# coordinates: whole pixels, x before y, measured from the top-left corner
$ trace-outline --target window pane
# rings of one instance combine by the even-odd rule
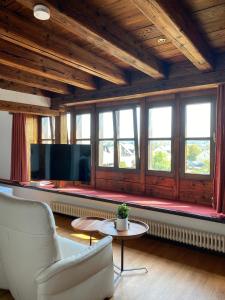
[[[76,141],[76,144],[85,145],[90,145],[90,140],[80,140]]]
[[[186,105],[186,131],[185,136],[190,138],[199,137],[210,137],[210,125],[211,107],[211,103],[197,103],[199,104],[194,104]]]
[[[51,118],[53,130],[53,138],[55,141],[55,117],[53,117]]]
[[[42,134],[42,139],[51,139],[51,132],[50,121],[50,117],[43,117],[41,118]]]
[[[70,145],[71,141],[71,114],[69,113],[68,112],[66,116],[67,118],[67,134],[68,142]]]
[[[150,108],[149,111],[149,138],[169,138],[171,137],[171,133],[172,113],[172,108],[173,107],[170,106],[166,107],[162,107]]]
[[[171,141],[157,140],[158,141],[150,140],[148,146],[148,169],[150,170],[161,171],[165,171],[170,172],[171,170]]]
[[[113,138],[114,134],[112,133],[114,132],[113,127],[113,116],[112,112],[102,112],[104,113],[99,113],[99,137],[100,139],[109,138]]]
[[[185,173],[194,174],[198,174],[209,175],[210,173],[210,141],[206,140],[187,140],[185,144]]]
[[[78,114],[80,115],[76,115],[76,138],[79,139],[90,139],[90,125],[91,115],[89,114]]]
[[[138,136],[138,140],[140,140],[140,107],[137,107],[136,109],[137,123],[137,128]]]
[[[113,167],[114,165],[114,142],[112,141],[99,141],[99,166],[108,167]]]
[[[133,169],[136,168],[135,148],[135,144],[134,141],[119,141],[118,144],[118,158],[119,168],[129,168]]]
[[[134,133],[133,114],[133,109],[128,109],[126,110],[120,110],[116,112],[117,128],[117,138],[134,138]]]
[[[137,107],[136,109],[137,123],[137,128],[138,142],[138,153],[139,151],[138,155],[140,159],[140,107]]]

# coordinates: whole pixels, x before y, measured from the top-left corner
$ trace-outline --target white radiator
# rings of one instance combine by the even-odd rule
[[[195,230],[173,225],[157,222],[146,219],[134,217],[132,215],[132,219],[136,219],[144,222],[149,225],[149,229],[148,234],[187,244],[220,252],[225,253],[225,236],[217,234]],[[83,207],[79,207],[74,205],[57,202],[53,202],[51,205],[53,211],[56,212],[76,217],[90,216],[94,216],[101,217],[109,219],[115,217],[114,213],[101,210],[92,209]]]

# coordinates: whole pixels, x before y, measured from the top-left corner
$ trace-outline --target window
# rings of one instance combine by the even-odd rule
[[[211,161],[212,157],[211,152],[213,140],[212,142],[211,114],[212,106],[211,101],[206,103],[185,104],[185,117],[184,140],[184,173],[189,174],[210,175],[211,171]]]
[[[41,117],[41,143],[44,144],[50,144],[55,143],[55,118],[53,117]]]
[[[122,110],[116,111],[116,117],[117,139],[118,162],[119,169],[120,168],[124,168],[135,169],[136,167],[136,154],[134,132],[134,113],[133,109],[129,109],[125,110]]]
[[[76,132],[75,143],[78,144],[90,144],[91,136],[91,114],[89,113],[85,113],[81,114],[77,114],[76,117],[75,121],[76,123]]]
[[[172,106],[166,106],[162,107],[155,107],[149,108],[148,113],[148,170],[153,171],[167,172],[171,172],[172,168],[171,150],[172,140]]]
[[[99,118],[98,123],[99,127],[98,138],[98,165],[101,167],[113,167],[123,169],[136,169],[139,162],[139,158],[140,116],[140,107],[124,109],[103,112],[99,112]]]
[[[104,167],[114,167],[114,139],[113,112],[101,112],[103,113],[99,113],[99,148],[98,152],[99,156],[99,166]]]

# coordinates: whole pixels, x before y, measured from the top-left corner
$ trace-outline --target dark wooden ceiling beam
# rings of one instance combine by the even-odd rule
[[[33,52],[3,40],[0,40],[0,63],[10,67],[25,71],[42,77],[54,80],[68,84],[85,89],[90,90],[94,90],[96,87],[92,76],[84,72],[75,69],[51,59],[39,55]]]
[[[24,85],[20,83],[16,83],[14,82],[1,79],[0,80],[0,88],[2,89],[19,92],[28,94],[44,96],[45,97],[52,97],[51,92],[46,91],[36,88]]]
[[[37,26],[31,22],[27,23],[26,20],[15,14],[3,8],[0,12],[0,38],[42,55],[58,61],[77,69],[117,84],[123,84],[127,83],[124,73],[121,69],[109,62],[96,55],[95,55],[76,45],[72,42],[47,30],[41,24]]]
[[[213,66],[213,58],[209,46],[203,38],[198,29],[198,25],[192,20],[191,16],[188,15],[186,7],[184,7],[181,1],[177,0],[131,0],[143,14],[179,49],[199,70],[206,71],[212,70]]]
[[[9,67],[2,65],[0,68],[0,79],[1,79],[14,82],[28,86],[49,91],[60,94],[70,94],[71,90],[68,85],[49,79],[45,78],[25,72]]]
[[[92,44],[96,47],[121,60],[131,66],[154,78],[158,79],[164,77],[163,67],[161,61],[147,51],[141,48],[136,42],[132,36],[127,34],[123,29],[110,23],[109,19],[100,15],[94,8],[89,6],[81,1],[75,1],[71,0],[63,1],[49,1],[43,0],[42,3],[47,5],[50,9],[51,15],[51,21],[62,28],[76,35]],[[33,6],[38,2],[35,0],[16,0],[21,4],[30,9],[33,9]]]
[[[77,90],[74,96],[68,96],[52,98],[52,104],[54,108],[66,105],[74,105],[88,103],[93,103],[123,100],[128,100],[150,96],[174,93],[184,91],[202,90],[203,89],[214,88],[219,84],[225,82],[225,55],[219,55],[214,70],[210,72],[202,72],[198,70],[189,62],[183,62],[172,65],[170,74],[168,78],[156,81],[146,76],[141,78],[137,77],[135,78],[130,86],[112,87],[106,87],[94,92],[85,92]]]
[[[21,103],[17,103],[12,101],[5,101],[0,99],[0,111],[7,111],[13,113],[23,113],[36,115],[53,116],[59,116],[60,112],[59,110],[49,109],[51,108],[41,106],[25,104]]]

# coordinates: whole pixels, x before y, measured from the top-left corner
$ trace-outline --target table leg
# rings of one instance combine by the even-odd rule
[[[124,268],[124,240],[121,240],[121,272],[123,272]]]
[[[148,273],[148,269],[145,267],[136,268],[124,269],[124,240],[121,240],[121,263],[120,267],[114,264],[114,266],[120,273],[118,274],[117,272],[118,276],[121,276],[123,272],[128,272],[141,270],[145,270],[146,273]]]
[[[92,246],[92,235],[90,233],[90,246]]]

